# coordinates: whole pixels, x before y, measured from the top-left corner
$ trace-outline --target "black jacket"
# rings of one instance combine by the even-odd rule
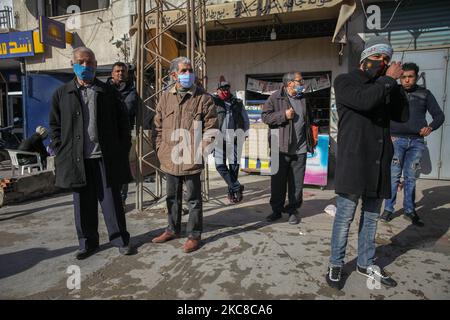
[[[335,193],[353,194],[376,198],[391,198],[390,168],[393,155],[393,147],[390,137],[389,120],[405,121],[409,118],[408,107],[408,101],[403,89],[392,77],[382,76],[375,80],[369,78],[366,73],[358,69],[349,73],[339,75],[334,82],[335,95],[339,119],[338,126],[337,149],[337,156],[335,176]]]
[[[271,140],[270,133],[270,129],[279,129],[279,151],[283,153],[288,153],[292,137],[292,130],[294,130],[292,122],[286,119],[285,113],[287,109],[291,107],[290,103],[284,88],[277,91],[272,94],[263,106],[261,116],[263,122],[269,126],[269,146]],[[312,111],[308,104],[306,104],[305,129],[306,127],[306,143],[308,152],[313,153],[314,151],[314,140],[312,130],[313,118]]]
[[[138,95],[135,87],[132,81],[128,81],[121,89],[113,84],[112,78],[108,78],[107,83],[111,85],[118,90],[126,106],[128,112],[128,116],[131,128],[135,125],[135,123],[138,101]]]
[[[56,180],[55,185],[64,188],[73,188],[86,186],[86,179],[83,152],[83,119],[81,102],[78,89],[74,79],[56,90],[53,96],[49,120],[52,147],[56,154],[55,160]],[[131,145],[130,127],[128,122],[126,108],[121,99],[117,90],[106,84],[96,79],[95,86],[97,93],[97,127],[100,145],[106,173],[107,186],[120,185],[131,181],[131,175],[128,157],[128,151]]]
[[[246,112],[245,108],[242,101],[236,97],[232,96],[230,100],[232,116],[235,122],[235,129],[241,129],[245,131],[248,130],[248,124],[245,120],[243,116],[243,112]],[[226,115],[226,111],[225,102],[221,99],[214,93],[212,96],[216,106],[218,122],[218,128],[221,129]]]
[[[48,155],[48,154],[45,147],[43,143],[42,137],[39,133],[34,133],[33,135],[26,139],[22,141],[18,148],[18,150],[30,152],[35,152],[40,154],[41,159],[45,162]]]
[[[391,121],[391,136],[410,137],[420,137],[420,130],[428,125],[426,118],[427,111],[430,113],[433,119],[429,126],[433,128],[433,131],[439,128],[443,123],[445,119],[445,115],[444,114],[432,93],[427,89],[416,86],[414,88],[406,91],[409,103],[409,112],[410,116],[408,122],[402,123]]]

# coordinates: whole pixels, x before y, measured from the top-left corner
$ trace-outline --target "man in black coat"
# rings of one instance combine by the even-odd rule
[[[389,131],[390,120],[408,121],[408,102],[401,86],[396,81],[402,74],[401,64],[394,62],[388,67],[393,51],[390,44],[385,38],[376,36],[367,41],[360,60],[360,68],[349,73],[340,75],[335,80],[334,84],[337,107],[339,117],[337,147],[337,158],[335,178],[335,191],[337,195],[337,209],[332,233],[330,265],[326,280],[329,285],[336,288],[342,288],[341,273],[344,261],[349,229],[354,216],[359,199],[362,198],[362,210],[359,227],[357,272],[387,286],[396,286],[396,282],[380,267],[374,265],[376,229],[383,199],[389,198],[391,194],[390,177],[390,166],[393,154],[393,148]]]
[[[119,248],[119,253],[127,255],[132,253],[129,241],[130,236],[126,228],[125,215],[121,200],[120,187],[131,180],[128,155],[131,144],[130,128],[126,109],[116,89],[94,78],[97,65],[94,53],[89,48],[79,47],[74,50],[72,63],[76,78],[57,89],[53,96],[49,122],[51,131],[52,147],[56,154],[55,160],[56,186],[73,190],[76,229],[79,241],[79,249],[76,255],[76,259],[83,259],[95,252],[99,245],[98,222],[98,202],[100,202],[108,231],[110,243]]]
[[[126,64],[122,62],[117,62],[113,64],[111,75],[112,77],[108,78],[107,83],[113,86],[118,90],[123,101],[127,109],[130,126],[132,128],[134,127],[138,102],[138,95],[135,87],[132,81],[129,80],[128,72],[128,68]],[[121,193],[123,205],[125,206],[126,201],[128,194],[128,182],[122,186]]]

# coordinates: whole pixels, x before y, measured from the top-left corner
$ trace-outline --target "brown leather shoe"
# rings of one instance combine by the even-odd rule
[[[167,230],[162,233],[162,234],[157,237],[153,238],[152,241],[154,243],[163,243],[171,240],[174,239],[178,238],[180,236],[177,234],[175,234]]]
[[[200,244],[201,238],[188,238],[186,242],[184,243],[183,247],[183,251],[186,253],[192,252],[198,250],[200,246]]]

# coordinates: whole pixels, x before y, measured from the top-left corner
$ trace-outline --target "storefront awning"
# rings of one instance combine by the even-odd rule
[[[325,17],[332,15],[338,20],[333,38],[333,42],[345,42],[345,38],[339,35],[339,33],[356,8],[356,4],[355,0],[296,0],[270,1],[242,0],[228,3],[209,5],[206,8],[206,21],[208,30],[219,23],[223,26],[229,24],[235,26],[240,23],[259,23],[273,19],[275,15],[281,18],[286,17],[290,20],[303,21],[307,21],[313,19],[319,20]],[[166,10],[164,13],[164,20],[167,25],[177,20],[180,16],[180,10]],[[156,13],[152,13],[146,15],[146,20],[147,24],[150,29],[156,27]],[[182,27],[186,24],[186,20],[181,20],[174,28],[179,28],[182,33]],[[130,30],[130,35],[133,35],[137,30],[137,20]]]

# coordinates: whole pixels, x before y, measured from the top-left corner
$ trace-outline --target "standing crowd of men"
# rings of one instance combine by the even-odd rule
[[[425,146],[424,138],[443,124],[444,115],[430,91],[417,85],[419,67],[413,63],[390,63],[393,51],[387,39],[377,36],[366,42],[358,69],[338,76],[334,82],[337,107],[339,115],[335,185],[337,208],[331,239],[331,254],[326,280],[330,286],[340,289],[342,285],[342,273],[350,225],[353,220],[359,199],[363,200],[359,230],[357,272],[365,276],[378,279],[385,286],[396,286],[395,280],[380,267],[374,265],[376,228],[384,198],[385,206],[381,219],[387,222],[391,220],[402,173],[404,180],[404,216],[418,226],[424,225],[415,211],[415,184],[420,168],[420,159]],[[128,184],[132,179],[129,162],[131,146],[131,133],[139,101],[133,82],[129,79],[127,65],[119,62],[114,64],[110,79],[105,83],[98,80],[95,74],[97,64],[94,52],[84,46],[74,49],[72,62],[75,78],[54,92],[50,116],[51,149],[55,151],[56,186],[73,190],[75,222],[79,243],[76,259],[84,259],[96,252],[99,246],[98,221],[98,202],[101,205],[110,241],[124,255],[132,254],[133,250],[126,224],[124,207],[128,192]],[[166,89],[159,100],[153,122],[155,148],[161,168],[166,177],[166,199],[168,223],[164,232],[153,239],[152,243],[162,243],[181,237],[182,199],[187,202],[189,214],[183,251],[187,253],[200,249],[203,229],[203,208],[200,177],[206,156],[213,152],[217,171],[226,183],[228,200],[232,204],[243,201],[244,187],[238,179],[240,154],[249,126],[249,119],[242,101],[231,94],[231,85],[221,76],[214,94],[208,94],[197,82],[191,61],[183,56],[171,61],[169,73],[174,85]],[[298,224],[300,220],[299,210],[303,202],[303,183],[306,166],[307,153],[313,153],[317,140],[311,108],[308,104],[301,72],[295,71],[284,74],[282,88],[271,95],[263,107],[261,119],[276,135],[278,148],[271,147],[271,160],[278,159],[278,170],[272,173],[270,205],[273,212],[265,219],[270,222],[280,219],[283,213],[289,214],[289,224]],[[434,119],[429,125],[425,117],[428,111]],[[42,128],[34,139],[45,134]]]

